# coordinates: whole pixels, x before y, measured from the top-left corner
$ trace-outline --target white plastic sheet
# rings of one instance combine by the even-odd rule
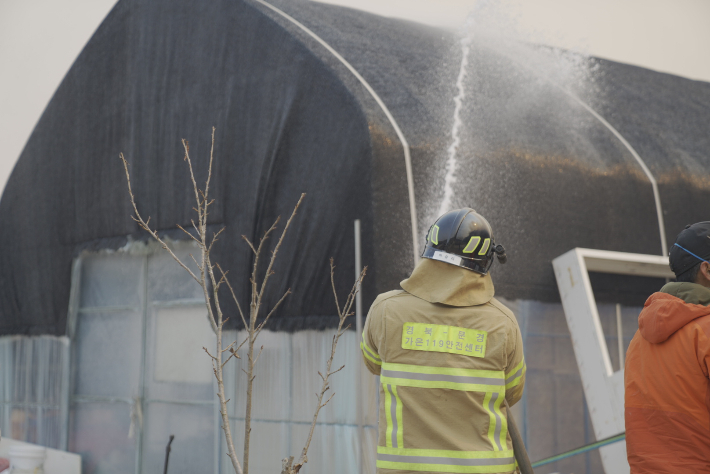
[[[69,340],[65,337],[43,336],[33,337],[12,336],[0,338],[0,425],[3,435],[18,440],[61,449],[65,443],[66,403],[65,399],[68,387],[68,372]]]
[[[324,373],[335,330],[320,331],[302,331],[294,333],[278,333],[265,331],[258,337],[257,350],[265,346],[257,365],[254,385],[250,465],[258,472],[280,472],[281,460],[290,455],[298,459],[306,442],[322,382],[318,372]],[[308,454],[308,461],[302,472],[310,474],[323,474],[335,472],[349,474],[374,473],[377,430],[377,378],[365,370],[358,381],[358,365],[362,364],[359,346],[359,336],[353,331],[347,331],[340,339],[331,371],[344,365],[343,370],[331,376],[331,388],[324,399],[335,393],[330,403],[321,411]],[[242,369],[246,369],[246,346],[239,351],[241,359],[229,362],[226,384],[233,398],[230,409],[237,453],[242,460],[242,454],[246,389],[246,377]],[[358,435],[357,403],[358,395],[363,398],[363,441]],[[224,342],[242,341],[246,334],[242,331],[225,334]],[[229,473],[232,468],[228,457],[221,458],[222,473]],[[223,440],[222,452],[227,452]]]

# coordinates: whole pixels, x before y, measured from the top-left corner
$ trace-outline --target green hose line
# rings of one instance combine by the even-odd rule
[[[593,443],[563,453],[534,462],[531,466],[534,468],[567,458],[593,450],[597,449],[601,447],[621,441],[625,439],[625,432]]]

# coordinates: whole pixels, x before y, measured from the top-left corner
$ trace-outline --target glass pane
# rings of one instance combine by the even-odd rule
[[[167,444],[170,435],[174,435],[169,461],[169,473],[176,474],[210,473],[215,471],[216,441],[215,411],[213,406],[200,406],[177,404],[149,403],[145,414],[142,473],[158,473],[163,472]]]
[[[185,299],[202,299],[204,295],[200,285],[164,250],[160,249],[158,253],[150,256],[148,265],[148,289],[150,301],[171,301]],[[176,244],[174,251],[178,258],[199,277],[199,272],[190,254],[199,260],[199,249],[186,243]]]
[[[141,319],[139,313],[123,313],[79,314],[76,336],[76,393],[82,395],[100,395],[131,398],[138,395],[141,358]]]
[[[292,405],[293,421],[310,422],[314,412],[317,400],[313,393],[319,392],[322,384],[318,371],[325,372],[327,360],[330,356],[332,340],[335,329],[323,331],[303,331],[292,334],[292,360],[293,374]],[[339,341],[335,358],[331,370],[335,370],[344,365],[343,370],[331,376],[331,389],[326,397],[333,393],[337,393],[329,404],[319,413],[319,422],[343,423],[356,424],[356,391],[358,387],[357,365],[362,363],[359,352],[359,341],[354,331],[346,331]]]
[[[149,399],[177,400],[212,400],[215,396],[214,376],[210,359],[203,349],[204,346],[214,354],[216,337],[207,319],[205,307],[199,306],[160,307],[155,308],[150,323],[147,352],[149,357],[146,376]]]
[[[142,306],[141,297],[143,290],[143,267],[144,257],[132,256],[122,252],[118,252],[111,254],[100,254],[93,256],[84,257],[82,261],[80,295],[80,307],[130,306],[138,308]]]
[[[80,454],[82,458],[82,474],[122,474],[135,472],[135,460],[136,452],[134,439],[129,437],[131,425],[130,406],[126,404],[98,403],[82,403],[74,405],[71,415],[71,428],[69,446],[69,451]]]

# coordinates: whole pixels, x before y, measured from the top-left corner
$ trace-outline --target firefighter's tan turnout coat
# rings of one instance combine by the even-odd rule
[[[507,428],[507,413],[503,400],[512,405],[521,398],[525,379],[525,366],[520,329],[512,312],[493,297],[493,286],[490,278],[456,266],[423,258],[410,277],[401,283],[403,289],[380,294],[371,307],[366,321],[361,344],[365,364],[372,373],[380,376],[379,432],[377,452],[377,474],[401,474],[413,472],[458,473],[510,473],[516,470],[515,458]]]

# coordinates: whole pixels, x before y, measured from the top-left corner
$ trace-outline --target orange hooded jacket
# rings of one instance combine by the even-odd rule
[[[627,454],[632,474],[683,474],[710,473],[710,306],[710,290],[694,283],[669,283],[648,298],[639,317],[639,328],[628,349],[625,367],[625,413]]]

